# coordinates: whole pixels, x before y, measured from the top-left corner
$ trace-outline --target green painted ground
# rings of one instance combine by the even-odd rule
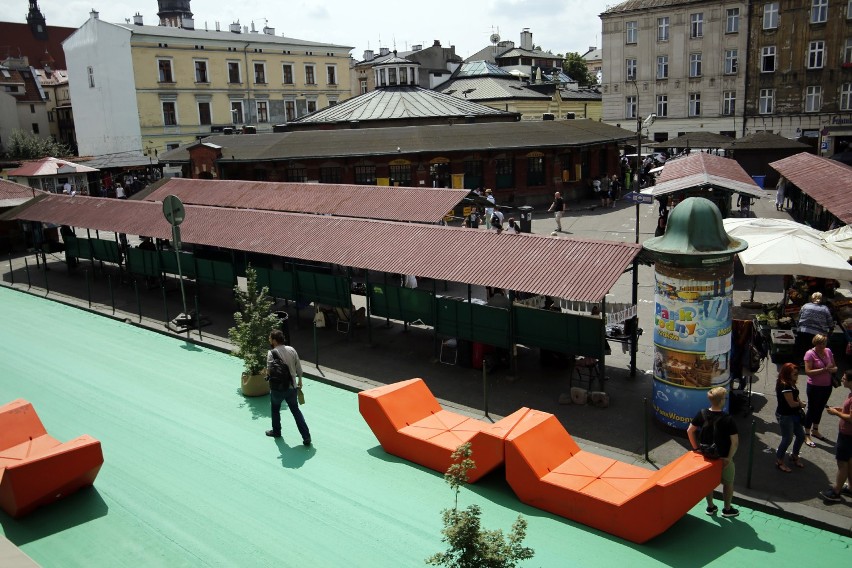
[[[44,567],[251,566],[421,566],[425,557],[444,548],[440,540],[440,510],[452,503],[452,494],[440,475],[384,454],[358,413],[356,394],[308,380],[305,413],[316,445],[309,450],[301,446],[290,415],[284,413],[285,442],[265,438],[269,413],[267,398],[246,399],[238,394],[240,362],[230,357],[59,304],[0,287],[0,403],[21,397],[33,402],[49,432],[63,441],[86,432],[102,441],[106,461],[93,490],[86,490],[16,522],[0,512],[3,533]],[[747,509],[735,520],[707,518],[701,504],[666,534],[640,547],[520,504],[498,474],[462,493],[461,504],[477,503],[483,508],[485,527],[507,529],[519,512],[530,521],[527,542],[537,553],[525,566],[743,566],[769,561],[789,565],[848,563],[852,540]]]

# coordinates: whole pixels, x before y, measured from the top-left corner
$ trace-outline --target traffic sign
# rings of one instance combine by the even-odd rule
[[[183,204],[177,196],[173,195],[168,195],[163,201],[163,212],[166,219],[171,225],[175,227],[181,224],[185,218],[185,209]]]
[[[653,203],[653,195],[649,194],[644,194],[637,192],[629,192],[624,195],[624,198],[637,204],[643,203],[645,204],[649,204]]]

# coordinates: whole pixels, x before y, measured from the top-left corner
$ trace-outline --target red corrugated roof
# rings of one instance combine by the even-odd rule
[[[718,188],[759,198],[764,197],[764,192],[735,160],[721,157],[706,153],[698,153],[688,156],[667,161],[657,183],[650,188],[644,189],[643,193],[649,192],[656,196],[694,188]]]
[[[768,164],[845,224],[852,224],[852,167],[839,162],[804,152]]]
[[[20,205],[31,199],[36,195],[44,194],[43,190],[35,190],[27,186],[12,182],[4,179],[0,179],[0,207],[12,207]]]
[[[484,286],[492,286],[574,300],[596,302],[602,300],[642,248],[638,245],[609,241],[555,238],[526,234],[519,235],[441,226],[362,219],[188,205],[181,229],[184,242],[382,271],[407,274]],[[164,238],[170,238],[171,228],[163,217],[160,203],[49,195],[4,217]]]
[[[229,180],[202,180],[173,178],[145,198],[152,201],[161,201],[170,194],[176,195],[186,204],[304,213],[426,223],[437,223],[469,194],[468,190],[328,184],[282,183]]]
[[[87,173],[100,171],[96,169],[67,161],[51,157],[47,157],[39,160],[26,162],[20,167],[6,172],[11,177],[55,176],[64,173]]]

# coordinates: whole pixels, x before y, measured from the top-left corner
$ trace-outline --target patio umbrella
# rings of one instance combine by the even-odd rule
[[[828,248],[822,238],[822,232],[792,221],[783,219],[745,218],[724,219],[725,229],[729,235],[746,240],[750,246],[738,255],[746,275],[801,275],[852,281],[852,269],[845,257]]]
[[[852,259],[852,226],[846,225],[839,228],[823,232],[822,237],[825,244],[829,249],[833,250],[848,260]]]

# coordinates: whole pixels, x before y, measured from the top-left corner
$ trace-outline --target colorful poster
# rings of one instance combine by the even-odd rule
[[[731,343],[731,313],[733,286],[733,263],[729,262],[696,268],[675,267],[659,261],[655,265],[654,374],[654,412],[659,422],[677,429],[686,429],[697,412],[708,405],[706,393],[711,387],[728,385],[730,378],[729,359]]]

